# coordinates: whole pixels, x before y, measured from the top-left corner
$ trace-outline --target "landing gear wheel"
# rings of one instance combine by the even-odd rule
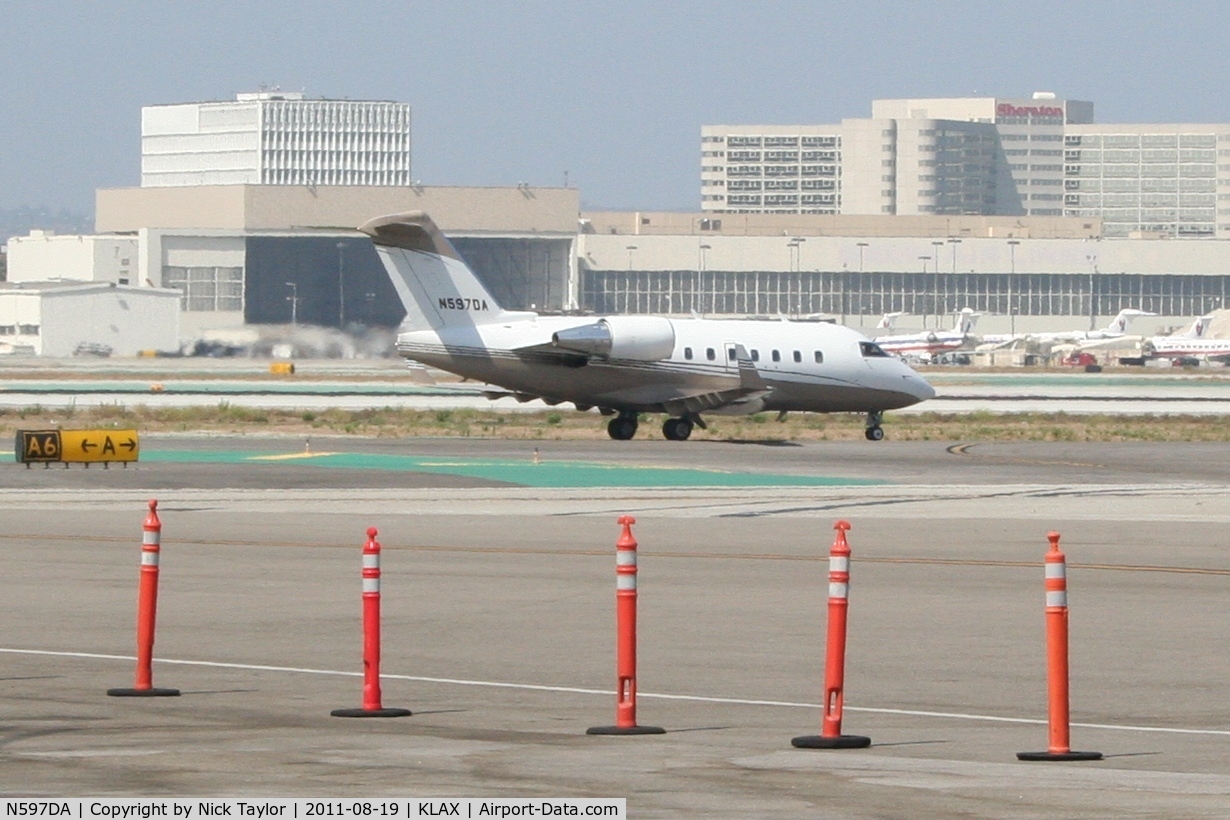
[[[669,440],[682,441],[687,440],[691,435],[693,428],[693,422],[688,418],[684,417],[679,419],[669,418],[664,422],[662,429],[664,437]]]
[[[884,435],[881,425],[883,420],[883,411],[872,411],[867,413],[866,421],[865,434],[866,439],[870,441],[879,441],[883,439]]]
[[[638,422],[636,416],[628,416],[620,415],[613,419],[608,424],[608,433],[611,438],[617,440],[630,440],[635,436],[638,426]]]

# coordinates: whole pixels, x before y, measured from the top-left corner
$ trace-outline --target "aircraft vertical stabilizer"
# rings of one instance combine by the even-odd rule
[[[421,211],[373,218],[358,229],[371,236],[376,249],[407,312],[406,327],[415,330],[440,330],[447,327],[465,327],[522,320],[534,317],[534,313],[504,311],[427,215]]]

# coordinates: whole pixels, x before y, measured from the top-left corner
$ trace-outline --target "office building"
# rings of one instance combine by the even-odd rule
[[[319,186],[407,186],[411,184],[411,106],[397,102],[306,99],[300,92],[239,93],[234,101],[147,106],[142,109],[141,187],[249,184]]]
[[[818,126],[718,125],[702,127],[702,211],[733,213],[1058,216],[1099,218],[1106,237],[1230,237],[1230,124],[1095,125],[1092,104],[1040,92],[1031,99],[977,98],[874,100],[870,119],[845,119],[838,125]]]

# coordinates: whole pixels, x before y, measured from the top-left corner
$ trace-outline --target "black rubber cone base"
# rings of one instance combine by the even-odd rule
[[[1090,761],[1103,759],[1103,754],[1099,752],[1070,751],[1065,753],[1041,752],[1025,752],[1017,753],[1017,759],[1024,761]]]
[[[181,695],[180,690],[176,689],[162,688],[136,689],[134,688],[113,688],[106,691],[107,696],[122,697],[177,697]]]
[[[364,709],[362,708],[334,709],[330,714],[336,717],[366,718],[371,717],[377,718],[400,717],[411,716],[412,712],[406,709],[398,708]]]
[[[663,734],[667,732],[663,727],[643,726],[638,725],[630,727],[609,726],[599,727],[592,727],[586,730],[586,735],[638,735]]]
[[[827,737],[818,735],[794,737],[791,742],[795,748],[810,749],[840,749],[867,748],[871,743],[870,737],[851,735],[842,735],[834,737]]]

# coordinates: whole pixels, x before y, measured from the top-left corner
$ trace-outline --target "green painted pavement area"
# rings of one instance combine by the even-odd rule
[[[330,468],[425,472],[458,475],[531,487],[552,488],[603,487],[786,486],[860,486],[884,484],[884,481],[830,476],[775,474],[713,469],[658,467],[595,462],[550,460],[535,464],[529,460],[516,460],[350,453],[259,453],[236,451],[142,450],[141,461],[148,462],[202,463],[295,464]]]

